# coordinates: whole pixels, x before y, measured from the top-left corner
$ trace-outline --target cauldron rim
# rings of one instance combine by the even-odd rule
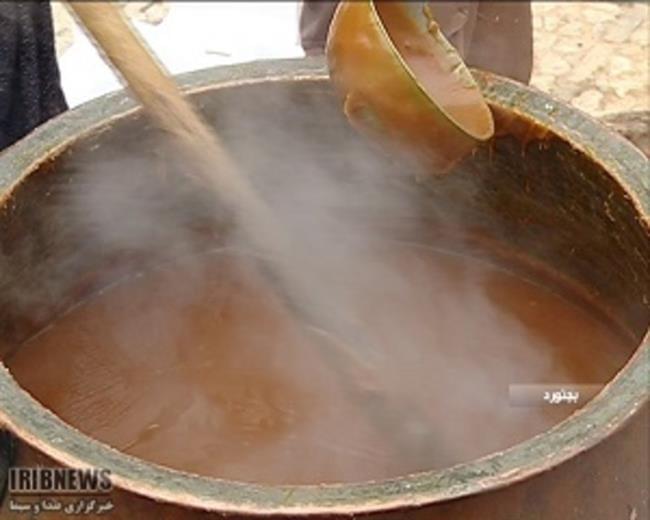
[[[375,482],[302,486],[275,486],[243,483],[193,475],[162,467],[117,451],[66,424],[34,399],[18,385],[6,368],[0,363],[0,423],[26,442],[58,462],[74,467],[97,467],[111,470],[114,484],[119,488],[157,500],[209,511],[255,515],[349,514],[407,508],[455,499],[508,486],[550,469],[593,447],[624,425],[647,400],[647,374],[650,369],[650,333],[647,333],[637,350],[615,377],[595,398],[574,414],[552,428],[506,450],[446,469],[419,473]],[[481,71],[473,71],[490,104],[516,112],[519,105],[526,102],[526,115],[552,128],[555,133],[600,164],[624,187],[627,194],[648,190],[648,180],[638,173],[647,168],[647,161],[634,146],[593,119],[534,89]],[[59,116],[0,154],[0,202],[44,160],[114,119],[122,118],[138,108],[123,91],[98,98]],[[202,70],[180,76],[180,81],[191,93],[269,81],[326,81],[327,72],[320,57],[256,62]],[[649,228],[650,198],[633,200],[642,224]]]

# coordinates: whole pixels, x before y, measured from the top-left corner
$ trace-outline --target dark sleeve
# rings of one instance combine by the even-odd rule
[[[523,83],[529,83],[531,77],[533,64],[533,33],[531,1],[518,0],[520,1],[484,1],[478,2],[478,14],[467,59],[468,65],[490,71],[519,81]]]
[[[301,46],[307,55],[314,54],[321,54],[324,50],[325,46],[330,24],[339,1],[333,0],[306,0],[302,2],[300,14],[299,27]]]
[[[54,44],[54,36],[50,6],[48,2],[28,0],[17,2],[0,1],[0,150],[10,145],[39,125],[67,108],[61,85]]]

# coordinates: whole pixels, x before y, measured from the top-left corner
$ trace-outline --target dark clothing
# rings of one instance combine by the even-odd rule
[[[325,48],[327,36],[330,24],[338,3],[337,1],[326,1],[308,0],[301,3],[299,26],[301,45],[307,55],[316,54],[322,54]]]
[[[48,2],[24,1],[20,2],[0,0],[0,150],[10,145],[50,118],[66,110],[67,106],[60,83],[60,75],[56,59],[53,28],[50,6]]]
[[[531,6],[529,1],[467,1],[463,2],[445,1],[433,1],[428,3],[435,18],[445,35],[456,48],[468,66],[490,71],[528,84],[532,71],[533,51],[533,35]],[[325,46],[329,26],[338,3],[334,1],[310,0],[303,2],[300,18],[300,31],[302,47],[307,54],[322,53]]]

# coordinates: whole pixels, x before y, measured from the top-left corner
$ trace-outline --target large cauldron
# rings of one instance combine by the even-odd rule
[[[632,335],[638,346],[623,369],[590,403],[556,427],[506,451],[448,469],[406,476],[388,481],[346,485],[271,487],[208,479],[162,468],[117,452],[69,427],[21,390],[5,368],[0,366],[0,424],[15,438],[9,445],[0,434],[0,471],[5,468],[9,451],[16,465],[41,463],[106,468],[113,472],[115,518],[196,518],[218,513],[234,519],[263,515],[332,518],[366,517],[388,519],[611,520],[648,518],[648,402],[650,295],[650,179],[647,159],[631,144],[588,117],[532,89],[483,73],[475,74],[496,116],[497,137],[466,160],[462,168],[451,176],[421,182],[436,208],[459,215],[479,235],[561,274],[568,284],[599,302],[600,310]],[[56,204],[57,186],[78,180],[74,171],[62,180],[58,167],[72,154],[90,154],[98,144],[118,152],[123,147],[138,147],[134,136],[151,132],[125,93],[106,96],[62,115],[0,155],[0,343],[20,340],[71,302],[111,281],[124,263],[143,261],[125,252],[107,251],[84,255],[74,254],[84,246],[49,213]],[[258,101],[277,93],[298,110],[292,127],[298,137],[315,130],[318,119],[343,117],[320,60],[292,60],[247,64],[192,73],[181,78],[207,114],[222,114],[233,101],[249,99],[244,115],[253,130],[257,121],[275,119],[283,107]],[[342,143],[358,138],[352,130],[336,137]],[[15,299],[23,288],[29,299]]]

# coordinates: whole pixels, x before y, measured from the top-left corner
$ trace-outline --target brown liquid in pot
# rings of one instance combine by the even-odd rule
[[[364,316],[377,352],[370,384],[376,393],[403,412],[401,424],[382,428],[381,406],[375,406],[328,362],[317,342],[297,326],[264,280],[234,254],[216,253],[165,266],[118,284],[73,309],[29,341],[6,362],[19,383],[45,405],[80,430],[132,455],[177,469],[229,479],[277,484],[335,482],[377,479],[446,466],[506,448],[550,427],[573,411],[573,407],[545,405],[519,408],[508,402],[508,385],[519,383],[604,383],[623,365],[630,345],[591,315],[548,290],[481,261],[421,247],[392,244],[377,252],[379,260],[404,278],[400,288],[371,287],[364,299]]]

